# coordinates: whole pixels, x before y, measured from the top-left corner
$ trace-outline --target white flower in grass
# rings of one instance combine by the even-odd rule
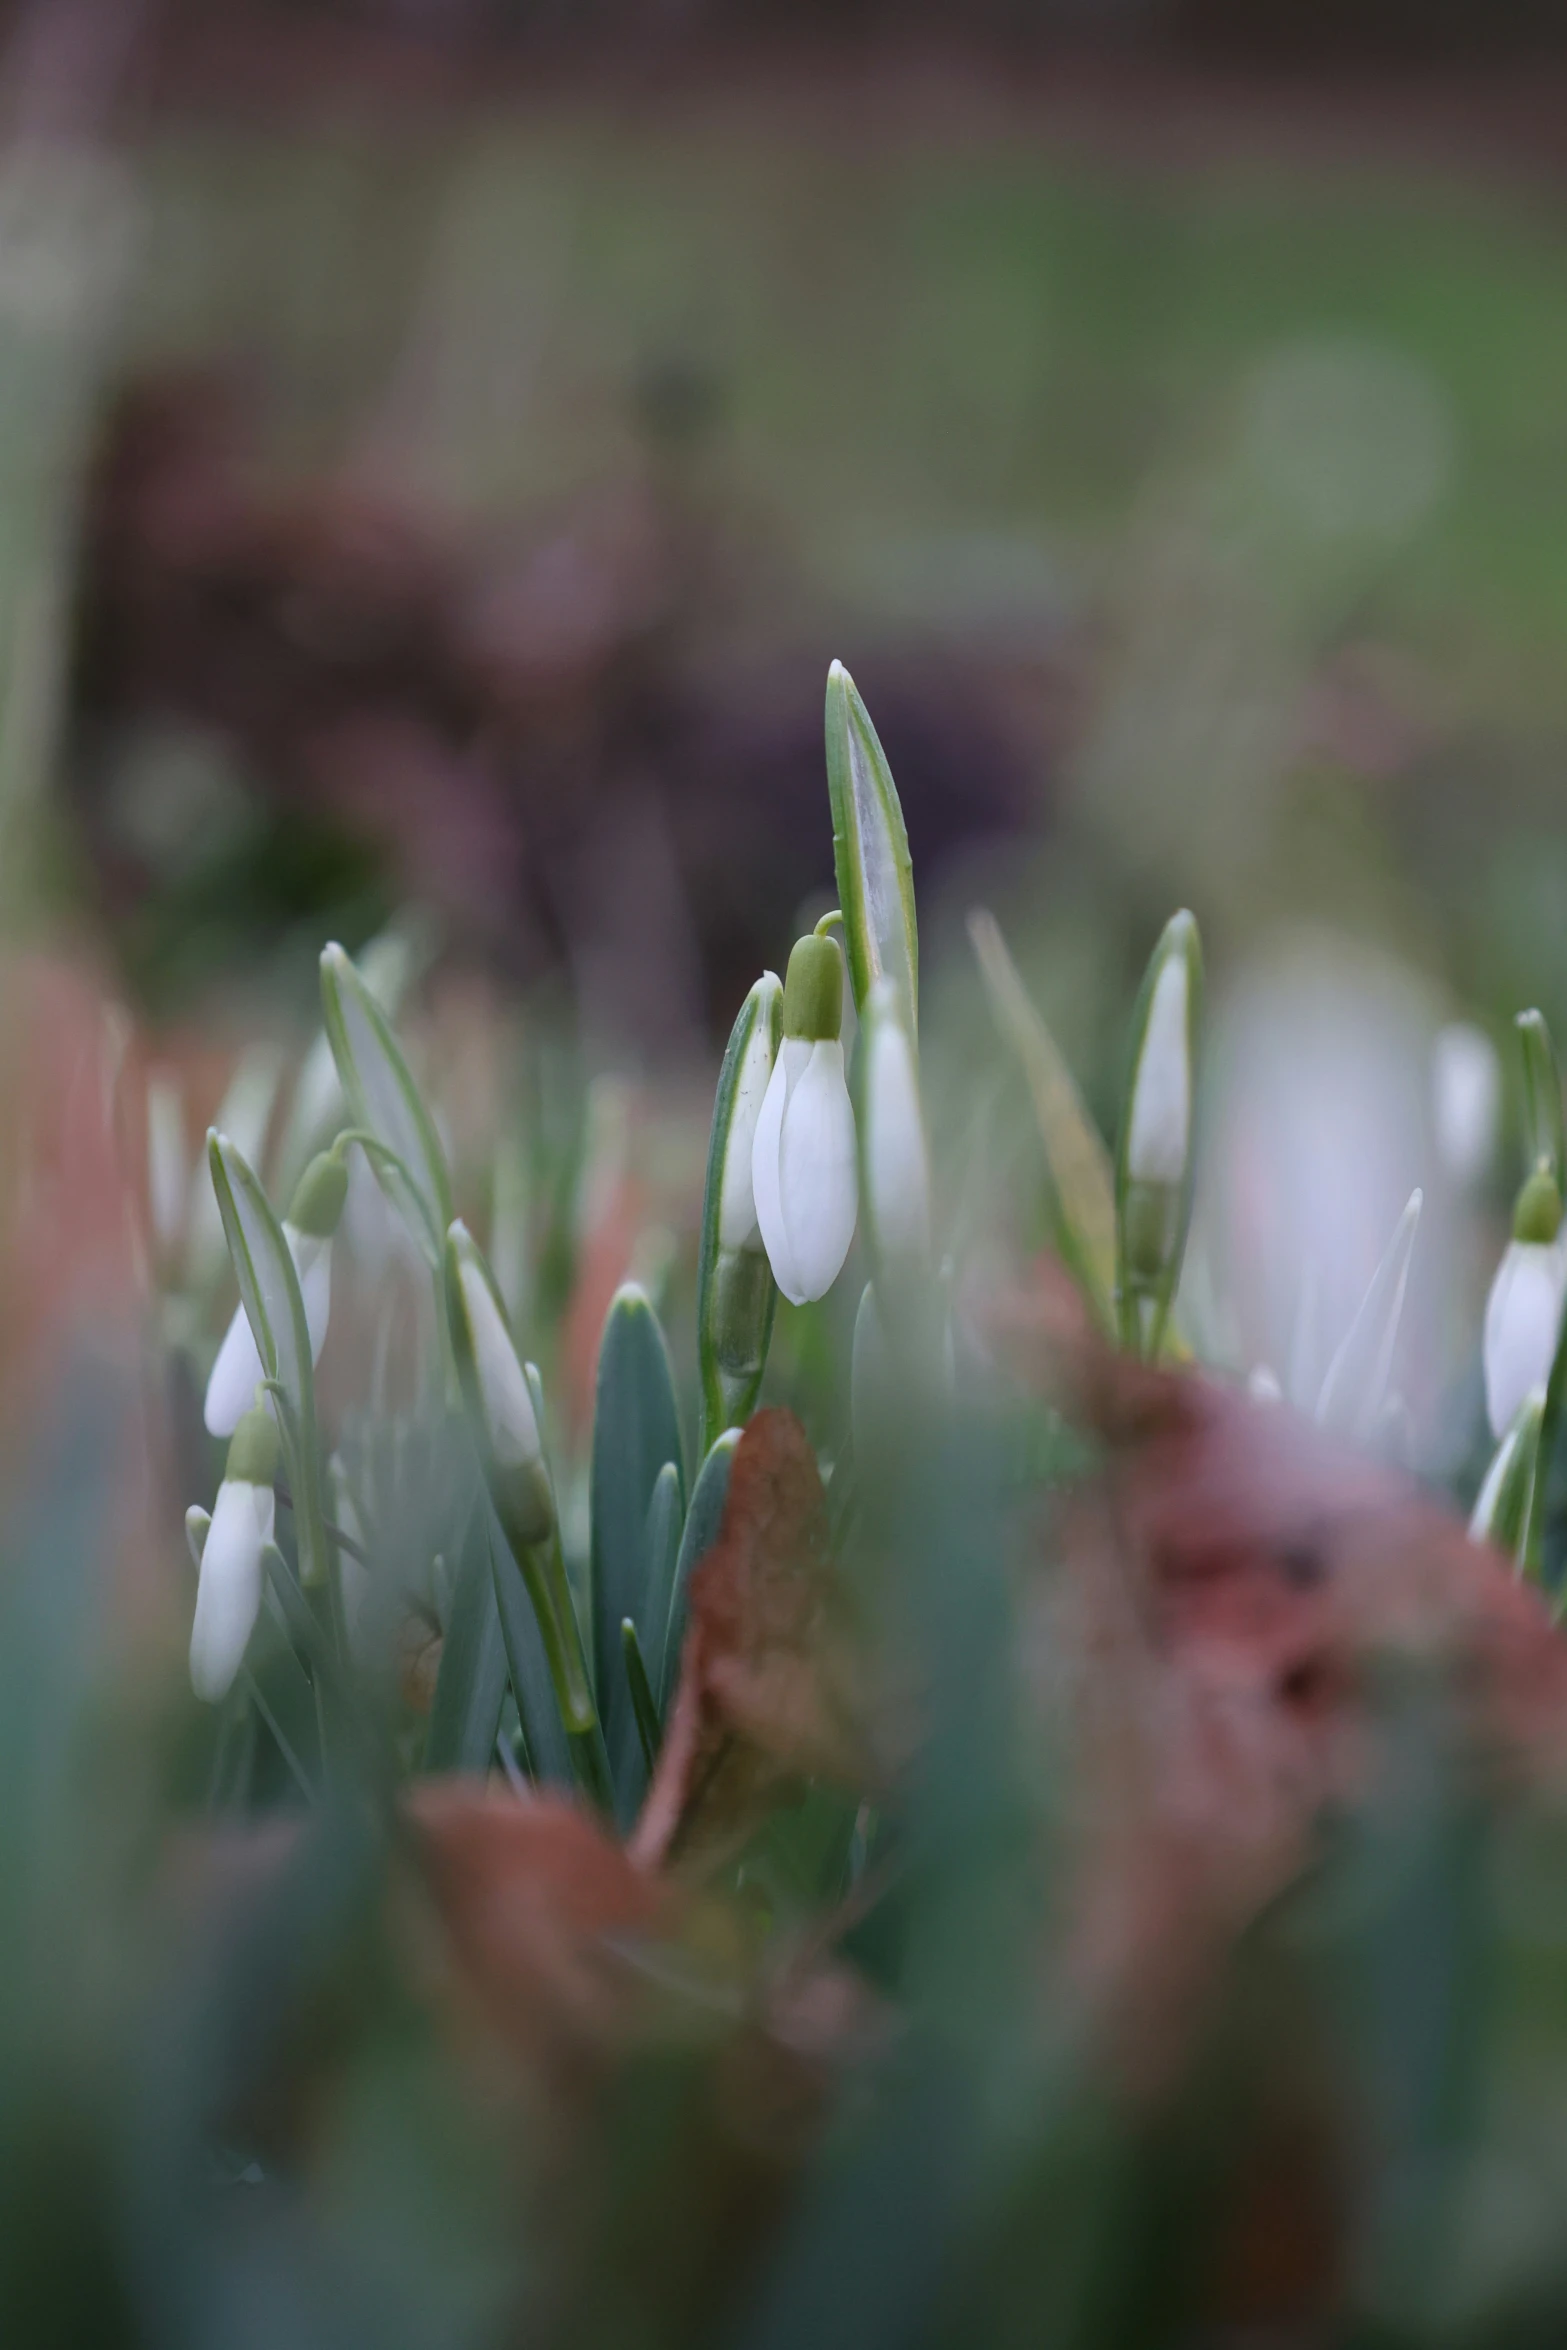
[[[274,1536],[275,1506],[273,1486],[278,1460],[278,1436],[269,1410],[257,1405],[243,1415],[233,1435],[224,1476],[200,1550],[198,1591],[190,1645],[190,1673],[195,1694],[206,1703],[218,1703],[227,1695],[239,1671],[262,1603],[263,1552]]]
[[[752,1186],[756,1219],[777,1286],[796,1305],[823,1297],[841,1270],[853,1238],[858,1206],[855,1123],[846,1083],[841,1041],[842,965],[833,940],[812,935],[795,943],[785,984],[781,1046],[757,1119],[752,1155]]]
[[[1180,1185],[1185,1175],[1191,1135],[1192,1082],[1189,1011],[1189,966],[1184,935],[1166,955],[1155,981],[1133,1084],[1127,1152],[1127,1175],[1131,1182],[1162,1186]]]
[[[299,1280],[313,1363],[320,1361],[330,1315],[332,1239],[341,1218],[348,1177],[340,1160],[323,1153],[305,1170],[282,1228]],[[206,1391],[204,1417],[207,1430],[215,1436],[230,1436],[254,1400],[256,1389],[265,1375],[251,1327],[242,1305],[237,1307],[215,1360]]]
[[[1530,1392],[1548,1381],[1567,1298],[1567,1256],[1561,1241],[1561,1203],[1554,1179],[1543,1168],[1530,1177],[1522,1188],[1514,1214],[1514,1236],[1502,1258],[1491,1287],[1484,1320],[1483,1361],[1487,1409],[1493,1435],[1500,1439]]]

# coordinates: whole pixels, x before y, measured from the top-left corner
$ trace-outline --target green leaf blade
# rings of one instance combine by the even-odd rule
[[[664,1464],[674,1464],[682,1504],[684,1491],[683,1456],[677,1403],[666,1343],[650,1302],[641,1288],[629,1283],[617,1292],[607,1315],[600,1347],[590,1473],[592,1617],[600,1716],[623,1821],[633,1815],[641,1791],[643,1768],[632,1710],[621,1665],[621,1623],[630,1616],[646,1654],[655,1636],[648,1620],[647,1532],[649,1507]]]
[[[865,705],[841,661],[830,666],[826,694],[825,735],[836,875],[854,1000],[859,1010],[878,980],[887,976],[897,989],[900,1011],[911,1039],[918,1034],[918,934],[911,860],[902,810],[889,765]]]
[[[733,1427],[723,1432],[710,1448],[695,1481],[680,1544],[659,1653],[658,1691],[661,1716],[666,1719],[674,1693],[687,1623],[691,1574],[718,1538],[728,1491],[730,1470],[743,1430]]]
[[[1114,1179],[1111,1158],[1085,1107],[1066,1059],[1030,998],[994,916],[980,908],[969,916],[970,935],[996,1027],[1022,1066],[1046,1162],[1057,1248],[1107,1328],[1115,1276],[1117,1237]]]
[[[443,1235],[453,1218],[450,1181],[435,1125],[387,1018],[345,951],[334,943],[322,951],[321,982],[324,1023],[344,1093],[358,1125],[377,1137],[390,1157],[372,1159],[379,1180],[425,1249],[431,1232]],[[408,1198],[400,1169],[405,1170],[424,1212]]]

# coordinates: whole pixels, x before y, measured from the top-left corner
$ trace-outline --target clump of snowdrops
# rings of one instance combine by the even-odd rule
[[[887,759],[852,679],[834,663],[826,694],[827,781],[839,903],[746,995],[724,1055],[711,1120],[697,1267],[695,1441],[654,1304],[631,1282],[612,1298],[599,1347],[585,1534],[568,1556],[549,1397],[491,1266],[508,1241],[499,1200],[485,1248],[455,1212],[446,1149],[389,1014],[406,968],[385,944],[358,966],[335,944],[321,954],[322,1037],[300,1074],[283,1162],[295,1164],[286,1198],[269,1199],[241,1134],[208,1134],[209,1178],[240,1299],[205,1386],[205,1426],[229,1448],[215,1507],[187,1518],[199,1576],[189,1662],[197,1696],[224,1709],[224,1751],[249,1751],[260,1723],[306,1793],[366,1734],[354,1678],[406,1664],[410,1624],[436,1666],[427,1719],[401,1725],[398,1754],[407,1767],[488,1769],[577,1790],[626,1830],[644,1797],[677,1685],[691,1574],[719,1532],[733,1451],[763,1388],[779,1293],[797,1307],[822,1299],[841,1277],[858,1229],[870,1272],[854,1322],[850,1424],[824,1464],[837,1528],[851,1521],[859,1476],[898,1414],[940,1414],[958,1363],[981,1356],[954,1305],[957,1269],[943,1253],[920,1087],[917,903],[903,818]],[[1052,1238],[1097,1322],[1143,1360],[1186,1359],[1177,1301],[1195,1186],[1194,1109],[1204,975],[1196,921],[1183,910],[1157,940],[1136,1007],[1118,1136],[1108,1152],[992,918],[975,914],[970,931],[994,1019],[1024,1078],[1045,1154]],[[1521,1020],[1530,1161],[1486,1313],[1483,1370],[1495,1451],[1472,1528],[1539,1571],[1545,1479],[1563,1396],[1562,1095],[1545,1023],[1533,1012]],[[351,1429],[326,1426],[314,1380],[331,1317],[333,1249],[357,1156],[385,1194],[425,1288],[427,1439],[422,1453],[362,1413]],[[1414,1194],[1313,1402],[1321,1424],[1370,1443],[1395,1405],[1393,1355],[1422,1201]]]

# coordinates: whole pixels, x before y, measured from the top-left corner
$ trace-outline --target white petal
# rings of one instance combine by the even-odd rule
[[[527,1467],[540,1459],[542,1450],[537,1421],[523,1368],[481,1269],[469,1260],[459,1265],[459,1278],[474,1353],[477,1382],[492,1450],[498,1463],[511,1467]]]
[[[866,1095],[866,1165],[870,1196],[868,1204],[876,1246],[886,1255],[924,1258],[929,1248],[929,1180],[914,1061],[908,1038],[900,1022],[887,1016],[873,1026]]]
[[[857,1180],[854,1118],[845,1080],[841,1044],[835,1040],[813,1043],[807,1065],[790,1091],[783,1116],[778,1165],[779,1196],[795,1290],[779,1283],[797,1304],[822,1297],[840,1272],[853,1237],[857,1212]]]
[[[330,1309],[332,1244],[330,1238],[300,1234],[285,1223],[284,1232],[298,1272],[310,1341],[312,1364],[319,1363],[328,1327]]]
[[[231,1436],[240,1418],[256,1401],[256,1388],[265,1376],[257,1348],[243,1306],[238,1306],[231,1321],[210,1375],[204,1406],[205,1426],[215,1436]],[[319,1361],[329,1323],[331,1240],[301,1234],[285,1222],[283,1232],[298,1271],[314,1363]]]
[[[766,1003],[758,1005],[736,1083],[720,1191],[719,1242],[722,1249],[735,1251],[757,1246],[758,1226],[753,1193],[752,1159],[759,1116],[773,1072],[773,1058]]]
[[[1558,1244],[1511,1242],[1494,1278],[1486,1309],[1483,1354],[1487,1409],[1493,1435],[1501,1437],[1530,1390],[1548,1379],[1562,1313],[1566,1260]]]
[[[205,1397],[204,1420],[209,1433],[223,1438],[232,1435],[242,1415],[255,1404],[257,1386],[265,1376],[251,1329],[242,1305],[237,1307],[214,1363]]]
[[[220,1487],[203,1551],[190,1651],[190,1673],[195,1694],[205,1702],[218,1703],[228,1692],[241,1666],[261,1603],[263,1548],[273,1537],[275,1506],[271,1489],[226,1480]]]
[[[1127,1160],[1131,1180],[1174,1185],[1182,1179],[1187,1158],[1191,1113],[1191,1080],[1188,1029],[1188,970],[1185,956],[1177,951],[1168,955],[1156,979],[1134,1082]]]
[[[774,1067],[758,1116],[752,1152],[752,1190],[759,1230],[777,1285],[792,1302],[803,1302],[783,1215],[780,1188],[782,1128],[788,1100],[810,1057],[811,1046],[803,1039],[785,1039]]]

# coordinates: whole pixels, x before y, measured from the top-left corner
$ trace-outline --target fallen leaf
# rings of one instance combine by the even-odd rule
[[[708,1858],[743,1838],[763,1804],[790,1782],[823,1777],[860,1789],[875,1777],[854,1701],[854,1656],[830,1552],[826,1501],[813,1449],[794,1414],[776,1407],[754,1415],[736,1449],[718,1540],[692,1576],[689,1623],[676,1696],[653,1781],[629,1849],[647,1867],[688,1854],[699,1844]]]

